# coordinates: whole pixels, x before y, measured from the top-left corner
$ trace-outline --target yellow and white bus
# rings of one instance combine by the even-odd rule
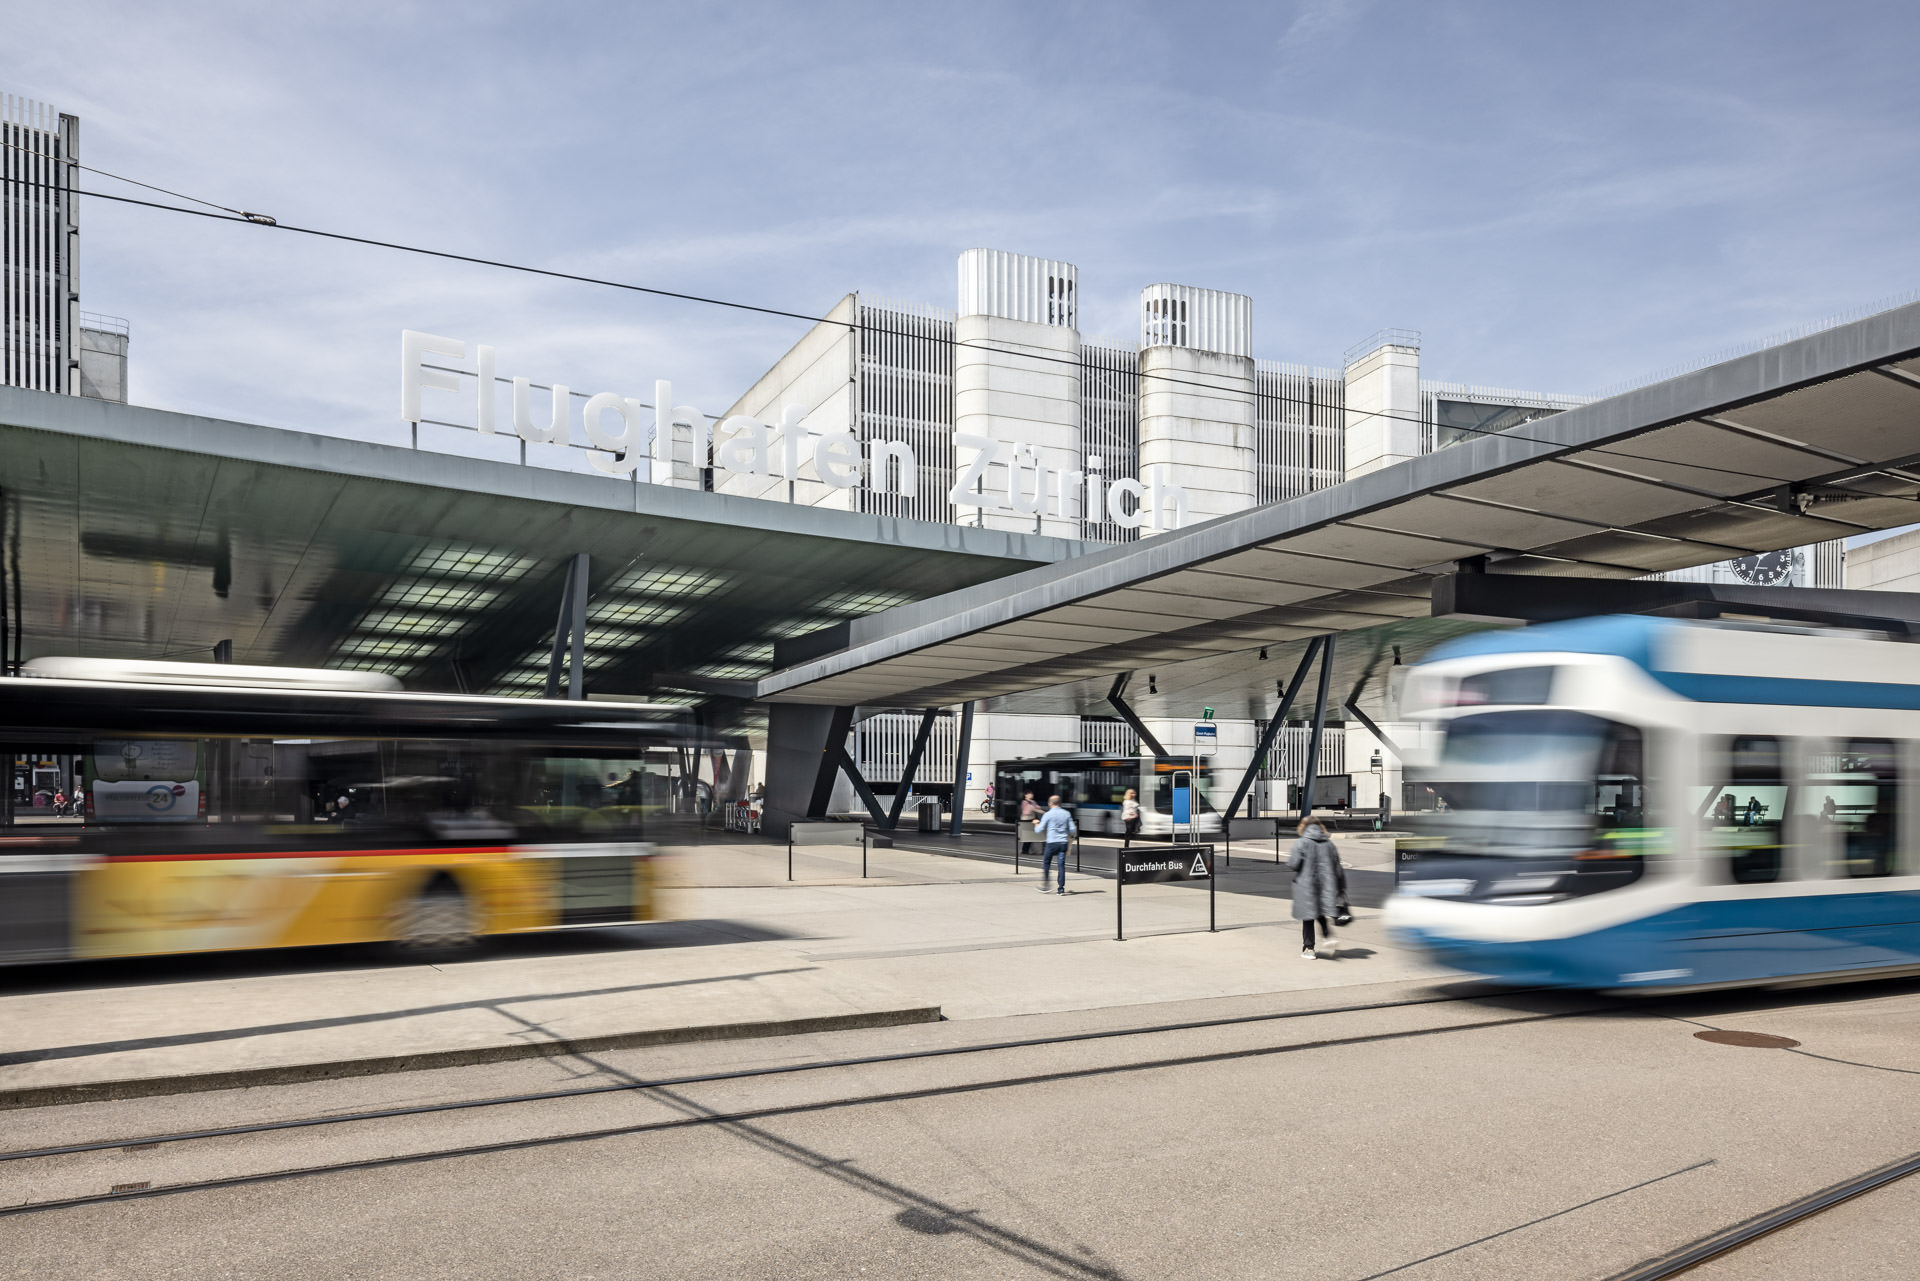
[[[63,751],[79,757],[85,818],[78,825],[17,825],[10,809],[0,821],[0,963],[383,941],[422,951],[454,950],[481,935],[646,921],[657,912],[649,829],[669,807],[675,763],[703,745],[678,706],[403,693],[391,678],[364,674],[170,663],[37,659],[22,677],[0,679],[0,752]]]

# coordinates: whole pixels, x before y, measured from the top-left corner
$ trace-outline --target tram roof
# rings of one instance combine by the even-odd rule
[[[999,577],[1086,550],[1071,540],[836,511],[412,449],[0,386],[0,499],[5,513],[0,602],[24,660],[42,656],[202,658],[230,638],[235,663],[391,671],[415,689],[527,694],[541,690],[567,562],[579,551],[591,554],[587,662],[589,690],[684,699],[751,696],[754,678],[772,669],[772,644],[873,610]]]
[[[1700,702],[1812,707],[1920,710],[1920,650],[1913,643],[1865,633],[1741,621],[1691,620],[1633,615],[1570,620],[1463,638],[1443,645],[1428,655],[1433,660],[1503,656],[1546,663],[1555,655],[1592,655],[1622,658],[1680,697]]]
[[[1337,646],[1336,682],[1370,679],[1391,652],[1408,659],[1478,623],[1430,617],[1433,582],[1465,568],[1510,575],[1628,578],[1909,524],[1920,510],[1920,305],[1914,303],[1422,456],[1314,493],[856,619],[844,648],[779,670],[758,683],[761,698],[821,704],[929,706],[984,698],[990,707],[1034,711],[1100,711],[1112,677],[1126,671],[1160,672],[1160,694],[1133,686],[1127,695],[1141,715],[1188,715],[1202,698],[1229,715],[1267,715],[1277,682],[1312,635],[1359,632],[1362,643]]]

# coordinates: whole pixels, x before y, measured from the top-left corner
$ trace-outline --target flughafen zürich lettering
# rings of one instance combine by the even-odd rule
[[[738,413],[714,425],[692,405],[675,405],[672,382],[656,379],[652,405],[611,391],[588,396],[580,413],[593,467],[612,476],[632,475],[646,458],[654,476],[667,472],[675,427],[690,429],[694,458],[711,456],[714,467],[738,474],[800,479],[802,466],[810,461],[818,480],[838,490],[855,487],[871,467],[873,489],[910,498],[917,494],[919,466],[910,443],[869,440],[866,457],[852,430],[810,431],[807,406],[785,405],[775,425]],[[1159,478],[1106,477],[1101,457],[1089,457],[1085,470],[1048,468],[1036,447],[958,431],[952,435],[957,457],[965,460],[947,497],[956,505],[1032,515],[1109,519],[1122,528],[1169,530],[1184,526],[1190,505],[1184,487]],[[428,354],[466,361],[468,342],[406,329],[402,333],[402,419],[420,423],[424,391],[460,392],[459,374],[424,362]],[[532,444],[568,444],[572,441],[571,387],[554,383],[548,413],[535,418],[530,378],[511,377],[510,432]],[[475,422],[480,436],[499,435],[494,346],[473,344],[478,390]],[[989,469],[999,465],[1005,491],[997,494],[987,484]]]

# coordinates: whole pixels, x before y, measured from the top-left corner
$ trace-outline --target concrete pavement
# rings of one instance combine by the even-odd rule
[[[311,1175],[30,1214],[3,1221],[10,1260],[25,1274],[54,1278],[126,1271],[145,1277],[849,1277],[1241,1278],[1593,1281],[1920,1147],[1912,1100],[1920,984],[1884,983],[1823,991],[1617,1001],[1566,994],[1484,997],[1023,1048],[638,1089],[629,1092],[50,1158],[0,1168],[0,1204],[100,1193],[124,1181],[170,1186],[294,1169]],[[20,1143],[129,1139],[163,1129],[476,1096],[564,1083],[633,1080],[801,1056],[785,1041],[652,1048],[604,1056],[19,1113]],[[1908,1197],[1898,1191],[1718,1266],[1720,1276],[1912,1276]],[[1241,1008],[1335,1006],[1334,990],[795,1037],[818,1059],[1065,1032],[1132,1018],[1165,1027]],[[1776,1032],[1804,1043],[1793,1051],[1706,1043],[1694,1033],[1715,1028]],[[1369,985],[1368,996],[1414,997],[1429,983]],[[447,1149],[487,1141],[516,1147],[459,1157]],[[637,1127],[581,1142],[576,1132]]]
[[[637,927],[495,940],[475,959],[446,965],[391,964],[365,949],[172,958],[0,971],[0,1104],[14,1105],[483,1061],[490,1056],[638,1044],[727,1027],[740,1036],[928,1018],[973,1019],[1440,977],[1442,973],[1383,944],[1372,912],[1362,909],[1340,959],[1302,962],[1280,873],[1242,855],[1214,899],[1219,933],[1207,933],[1207,894],[1199,883],[1131,887],[1126,894],[1127,942],[1115,942],[1113,881],[1070,874],[1068,896],[1039,895],[1037,869],[897,847],[871,850],[864,880],[857,847],[801,849],[789,884],[785,846],[714,843],[675,856],[666,901],[679,919]],[[1371,852],[1352,840],[1349,859],[1364,870]],[[1089,865],[1112,855],[1089,842]]]

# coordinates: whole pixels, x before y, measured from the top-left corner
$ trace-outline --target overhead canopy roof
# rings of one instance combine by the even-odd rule
[[[1458,626],[1427,618],[1433,578],[1464,568],[1507,574],[1629,578],[1920,521],[1920,425],[1920,304],[1915,304],[1453,446],[1305,496],[886,611],[853,622],[847,648],[778,671],[758,684],[764,699],[829,704],[932,706],[1065,686],[1064,711],[1116,672],[1185,663],[1219,688],[1261,698],[1270,668],[1255,668],[1257,648],[1326,633],[1370,629],[1372,661],[1397,634],[1421,648]]]
[[[234,662],[392,671],[420,690],[527,693],[541,689],[567,560],[581,551],[591,554],[587,666],[590,693],[729,688],[744,695],[771,666],[771,641],[1074,554],[1086,546],[1064,540],[834,511],[367,443],[17,389],[0,387],[0,500],[4,505],[0,599],[17,658],[58,655],[208,658],[217,642],[232,639]]]

